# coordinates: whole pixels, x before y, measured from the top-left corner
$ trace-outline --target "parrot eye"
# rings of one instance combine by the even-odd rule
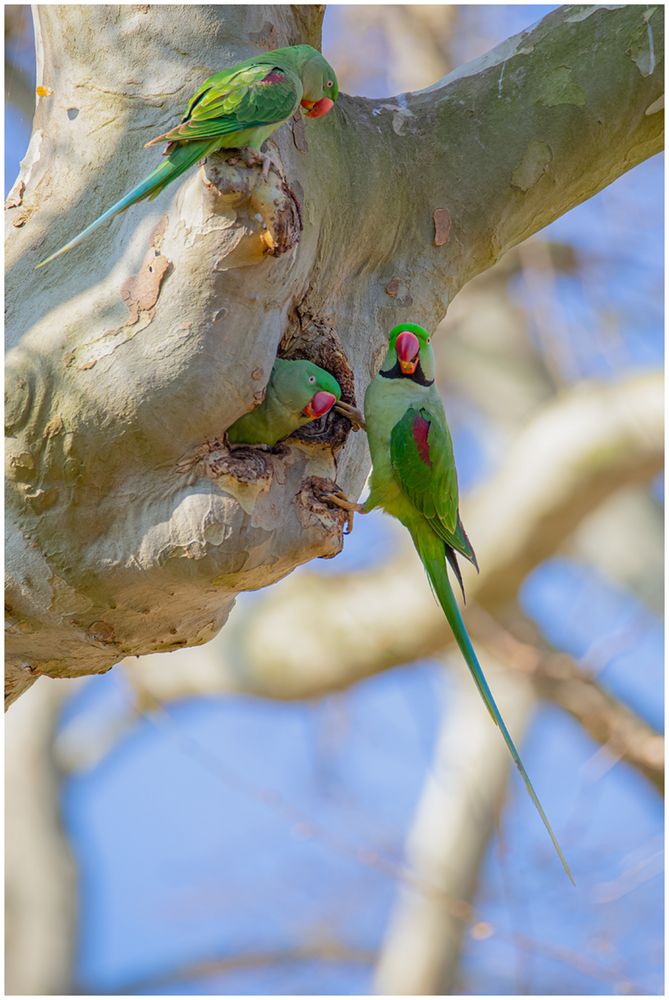
[[[326,84],[327,88],[332,88],[334,84],[333,85],[333,81],[329,80],[328,80]]]
[[[310,384],[315,384],[316,380],[315,376],[311,375],[312,376],[309,376],[308,380]]]

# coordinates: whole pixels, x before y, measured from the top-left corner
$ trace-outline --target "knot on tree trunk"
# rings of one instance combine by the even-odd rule
[[[323,495],[332,492],[337,488],[334,479],[313,476],[304,479],[295,499],[295,503],[301,523],[307,528],[320,527],[325,533],[331,543],[319,554],[320,558],[332,558],[338,554],[343,547],[343,533],[348,520],[345,512],[329,504],[323,499]]]
[[[221,217],[236,230],[236,238],[232,246],[228,243],[222,256],[217,262],[217,267],[238,267],[259,263],[265,256],[280,257],[298,245],[303,228],[302,211],[300,199],[288,182],[285,172],[274,147],[271,157],[254,155],[248,150],[217,153],[208,158],[203,165],[204,211],[212,216]]]

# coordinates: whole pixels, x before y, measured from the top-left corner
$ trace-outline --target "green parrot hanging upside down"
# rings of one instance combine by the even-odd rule
[[[238,419],[226,432],[230,444],[262,444],[272,446],[306,424],[325,415],[340,400],[341,390],[339,383],[329,372],[306,360],[291,360],[278,358],[274,364],[263,402],[252,411]]]
[[[190,167],[214,152],[224,149],[244,149],[249,162],[262,162],[265,178],[272,160],[260,152],[264,141],[302,106],[309,118],[322,117],[330,111],[338,95],[338,83],[333,69],[316,49],[308,45],[293,45],[257,55],[211,76],[192,97],[180,124],[148,142],[147,147],[166,141],[165,158],[147,177],[64,246],[36,266],[41,267],[76,246],[105,222],[145,198],[152,199]]]
[[[368,387],[364,402],[365,420],[372,460],[370,494],[364,504],[353,504],[341,493],[325,495],[330,501],[350,512],[366,513],[378,507],[395,517],[408,529],[433,589],[490,715],[499,728],[569,878],[573,879],[560,847],[494,699],[467,632],[448,578],[447,561],[462,589],[462,580],[456,556],[462,555],[478,568],[474,551],[460,519],[457,476],[452,442],[442,403],[434,382],[434,360],[429,333],[418,324],[404,323],[390,331],[388,350],[380,371]]]

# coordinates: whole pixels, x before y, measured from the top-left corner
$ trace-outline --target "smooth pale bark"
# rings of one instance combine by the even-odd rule
[[[136,182],[157,160],[142,144],[176,118],[196,85],[210,72],[260,49],[301,41],[319,42],[320,6],[130,6],[37,7],[38,82],[54,92],[39,101],[31,145],[8,203],[8,492],[10,608],[8,695],[14,699],[41,674],[68,676],[103,671],[124,656],[202,643],[222,626],[238,591],[263,587],[315,555],[333,555],[341,546],[342,517],[318,504],[314,480],[336,479],[349,494],[359,493],[369,464],[365,440],[338,423],[322,436],[222,476],[220,455],[185,472],[180,460],[214,439],[260,397],[277,350],[335,361],[360,398],[379,361],[387,328],[406,317],[434,327],[460,287],[513,246],[662,147],[662,9],[658,7],[566,7],[425,91],[378,101],[342,96],[328,119],[281,129],[276,138],[284,176],[263,182],[257,170],[232,166],[217,156],[153,202],[136,206],[85,245],[38,273],[32,267]]]

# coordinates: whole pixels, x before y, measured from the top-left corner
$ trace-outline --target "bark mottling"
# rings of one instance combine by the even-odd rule
[[[662,94],[662,11],[660,7],[564,8],[425,91],[380,101],[341,95],[330,116],[280,128],[267,148],[277,163],[265,180],[260,167],[217,154],[153,200],[133,207],[70,253],[36,273],[35,263],[75,234],[156,165],[156,151],[142,146],[177,118],[190,95],[207,75],[263,48],[319,40],[322,6],[200,5],[36,7],[37,80],[47,79],[54,95],[37,103],[33,134],[7,213],[8,457],[8,585],[13,611],[8,630],[8,690],[14,698],[37,673],[68,677],[105,670],[120,657],[204,642],[223,626],[238,591],[266,586],[308,559],[340,550],[342,519],[304,486],[322,478],[358,496],[369,468],[367,442],[337,415],[271,454],[272,482],[253,499],[201,462],[184,475],[179,460],[218,438],[260,397],[277,353],[321,359],[343,379],[346,402],[361,399],[383,353],[386,330],[406,319],[434,328],[459,288],[503,253],[662,147],[662,115],[650,113]]]

